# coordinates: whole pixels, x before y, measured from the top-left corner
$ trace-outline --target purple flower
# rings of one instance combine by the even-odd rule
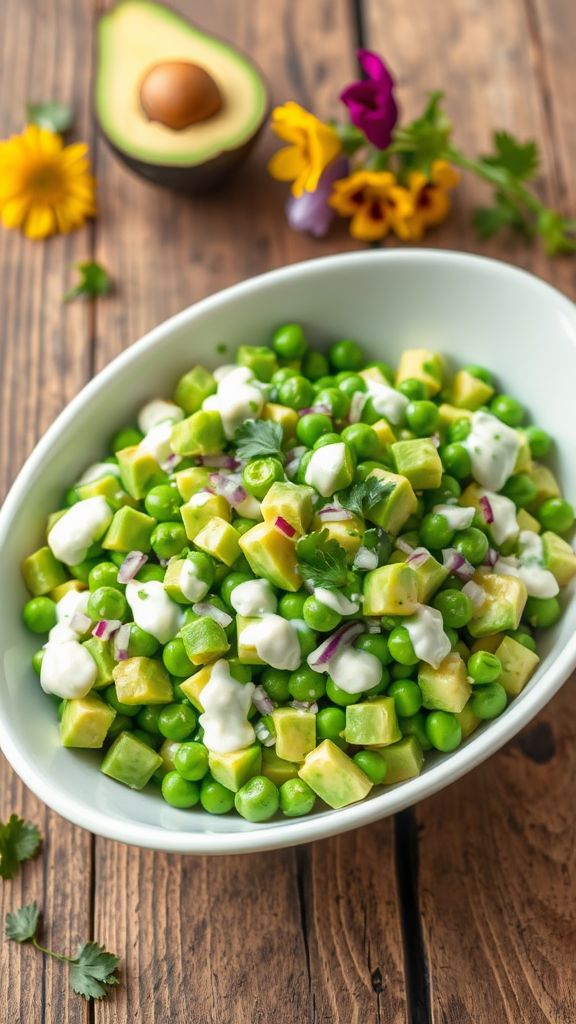
[[[348,108],[351,122],[364,133],[369,142],[379,149],[385,149],[391,143],[392,131],[399,115],[393,93],[394,81],[390,73],[380,57],[371,51],[357,50],[357,56],[363,71],[367,77],[348,86],[340,95],[340,99]]]
[[[320,238],[326,234],[335,215],[335,211],[328,203],[334,181],[347,176],[349,167],[347,158],[340,155],[325,169],[321,176],[316,190],[312,192],[305,191],[301,197],[290,196],[286,205],[286,214],[289,225],[293,230],[308,232],[315,237]]]

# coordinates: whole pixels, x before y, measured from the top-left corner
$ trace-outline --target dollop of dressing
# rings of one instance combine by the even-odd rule
[[[482,486],[494,491],[499,491],[504,485],[514,469],[520,447],[520,438],[517,432],[490,414],[482,411],[472,413],[470,434],[461,442],[470,455],[473,476]]]
[[[268,580],[262,579],[255,579],[241,583],[233,589],[230,598],[231,605],[237,613],[245,617],[261,616],[267,614],[274,614],[277,609],[277,599]]]
[[[173,424],[184,418],[184,410],[175,403],[161,399],[154,399],[142,407],[138,415],[138,426],[142,433],[146,435],[161,423],[168,421]]]
[[[426,605],[421,605],[414,614],[403,619],[402,624],[408,631],[414,651],[419,658],[436,669],[452,649],[450,640],[444,631],[442,615],[439,611]]]
[[[371,689],[380,683],[383,671],[381,662],[377,657],[365,651],[358,650],[351,646],[343,646],[329,661],[326,667],[330,676],[338,687],[349,694],[361,693]]]
[[[516,507],[513,501],[505,496],[487,490],[479,489],[479,497],[485,496],[490,504],[493,516],[493,522],[488,525],[497,545],[501,545],[518,535],[519,528],[516,516]]]
[[[120,469],[117,463],[109,463],[104,462],[93,464],[87,468],[78,480],[76,486],[87,484],[111,475],[120,478]]]
[[[371,401],[375,412],[387,418],[391,423],[396,425],[401,423],[404,419],[405,411],[409,401],[401,392],[397,391],[389,385],[376,380],[366,377],[367,394]]]
[[[542,541],[540,537],[532,531],[521,531],[519,538],[519,553],[517,558],[513,556],[499,558],[494,567],[494,572],[506,575],[513,575],[518,577],[524,582],[528,595],[538,598],[547,598],[556,596],[560,588],[554,576],[544,565]]]
[[[346,448],[343,442],[322,446],[314,451],[306,469],[305,483],[315,488],[322,497],[330,497],[337,488],[338,480],[344,466],[346,457]]]
[[[343,594],[338,591],[320,587],[316,587],[313,592],[314,596],[320,603],[341,615],[350,615],[354,614],[358,611],[360,606],[358,601],[351,600]]]
[[[70,590],[57,602],[56,607],[57,624],[70,626],[71,621],[76,614],[87,614],[87,607],[90,596],[90,592],[87,590],[82,591]],[[52,630],[48,636],[52,637]]]
[[[253,646],[259,658],[268,665],[274,668],[293,671],[300,665],[302,657],[297,630],[290,622],[275,614],[266,614],[263,618],[248,625],[242,632],[242,641],[249,646]]]
[[[198,569],[197,565],[188,559],[184,559],[178,578],[178,584],[183,595],[189,602],[194,603],[200,601],[205,597],[208,592],[209,588],[208,584],[198,576]]]
[[[441,514],[447,521],[449,527],[453,530],[462,530],[468,528],[471,524],[474,517],[475,511],[473,507],[465,507],[456,505],[440,504],[433,507],[432,512],[435,514]]]
[[[144,583],[133,580],[126,585],[126,599],[132,611],[134,621],[140,628],[154,636],[161,644],[165,644],[174,637],[181,625],[183,616],[180,608],[168,595],[160,581],[151,581]]]
[[[254,742],[255,732],[247,717],[255,687],[253,683],[241,684],[231,676],[228,663],[224,660],[219,660],[213,666],[209,681],[201,691],[201,702],[205,712],[200,716],[199,722],[204,731],[203,742],[209,750],[218,753],[227,753],[244,748]]]
[[[113,518],[113,513],[105,498],[100,495],[76,503],[64,513],[51,529],[47,539],[48,545],[57,559],[67,565],[75,565],[85,560],[88,549],[106,532]]]
[[[173,459],[174,455],[170,445],[173,427],[172,421],[165,421],[153,426],[140,443],[138,447],[138,451],[149,455],[162,467]]]
[[[79,592],[71,589],[56,605],[57,624],[50,630],[48,642],[44,646],[44,654],[41,665],[40,681],[43,691],[68,699],[83,697],[89,692],[97,678],[97,666],[89,651],[85,649],[79,641],[79,635],[71,625],[73,619],[76,614],[86,614],[86,608],[90,595],[89,591]]]
[[[258,418],[264,405],[264,396],[261,390],[253,382],[254,376],[250,368],[241,366],[230,369],[223,367],[228,372],[219,376],[217,393],[205,399],[203,403],[203,409],[216,411],[221,415],[225,436],[229,439],[233,438],[235,431],[245,420]]]

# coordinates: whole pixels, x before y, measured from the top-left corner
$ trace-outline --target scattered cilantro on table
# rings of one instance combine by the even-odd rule
[[[0,878],[6,880],[14,878],[17,873],[19,864],[35,855],[39,848],[41,840],[40,832],[35,825],[22,819],[13,813],[6,823],[0,823]]]

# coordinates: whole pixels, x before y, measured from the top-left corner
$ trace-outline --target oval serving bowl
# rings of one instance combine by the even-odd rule
[[[133,419],[137,409],[150,397],[170,394],[177,377],[197,361],[213,368],[228,357],[218,354],[217,346],[264,343],[279,322],[301,321],[314,344],[325,345],[340,337],[356,337],[371,357],[396,362],[403,348],[423,345],[443,352],[457,364],[481,363],[493,371],[503,391],[509,390],[525,404],[535,422],[550,431],[557,441],[557,467],[566,497],[576,498],[574,383],[576,379],[576,309],[562,294],[528,274],[501,263],[463,254],[416,250],[372,251],[324,258],[277,270],[233,287],[200,302],[160,325],[112,362],[66,408],[39,443],[16,480],[0,514],[0,558],[3,574],[3,607],[0,619],[0,745],[16,772],[38,797],[67,819],[95,833],[131,844],[181,853],[226,854],[278,848],[330,836],[388,816],[440,790],[486,759],[519,731],[549,701],[576,665],[576,604],[569,591],[563,620],[541,640],[542,663],[522,693],[496,721],[484,725],[453,754],[428,758],[422,776],[386,789],[379,788],[366,801],[338,810],[324,810],[302,819],[286,819],[258,825],[233,816],[215,817],[198,810],[182,811],[169,807],[154,788],[135,793],[100,774],[96,755],[59,748],[55,706],[42,692],[29,660],[37,644],[21,623],[21,608],[26,597],[19,570],[21,559],[41,541],[41,528],[49,511],[59,506],[62,492],[87,464],[100,458],[113,431]]]

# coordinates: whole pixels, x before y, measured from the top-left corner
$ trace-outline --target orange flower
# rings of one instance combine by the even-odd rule
[[[420,171],[411,171],[408,179],[409,189],[414,205],[414,213],[405,226],[408,233],[405,237],[411,241],[419,241],[427,229],[440,223],[444,220],[450,211],[451,205],[448,191],[454,188],[459,182],[459,173],[449,164],[441,159],[432,164],[431,173],[429,178]]]
[[[365,241],[374,241],[384,238],[391,229],[401,238],[407,237],[405,225],[414,212],[413,199],[409,191],[397,184],[395,175],[387,171],[358,170],[346,178],[335,182],[330,200],[330,204],[340,215],[351,218],[350,231],[352,237]]]

